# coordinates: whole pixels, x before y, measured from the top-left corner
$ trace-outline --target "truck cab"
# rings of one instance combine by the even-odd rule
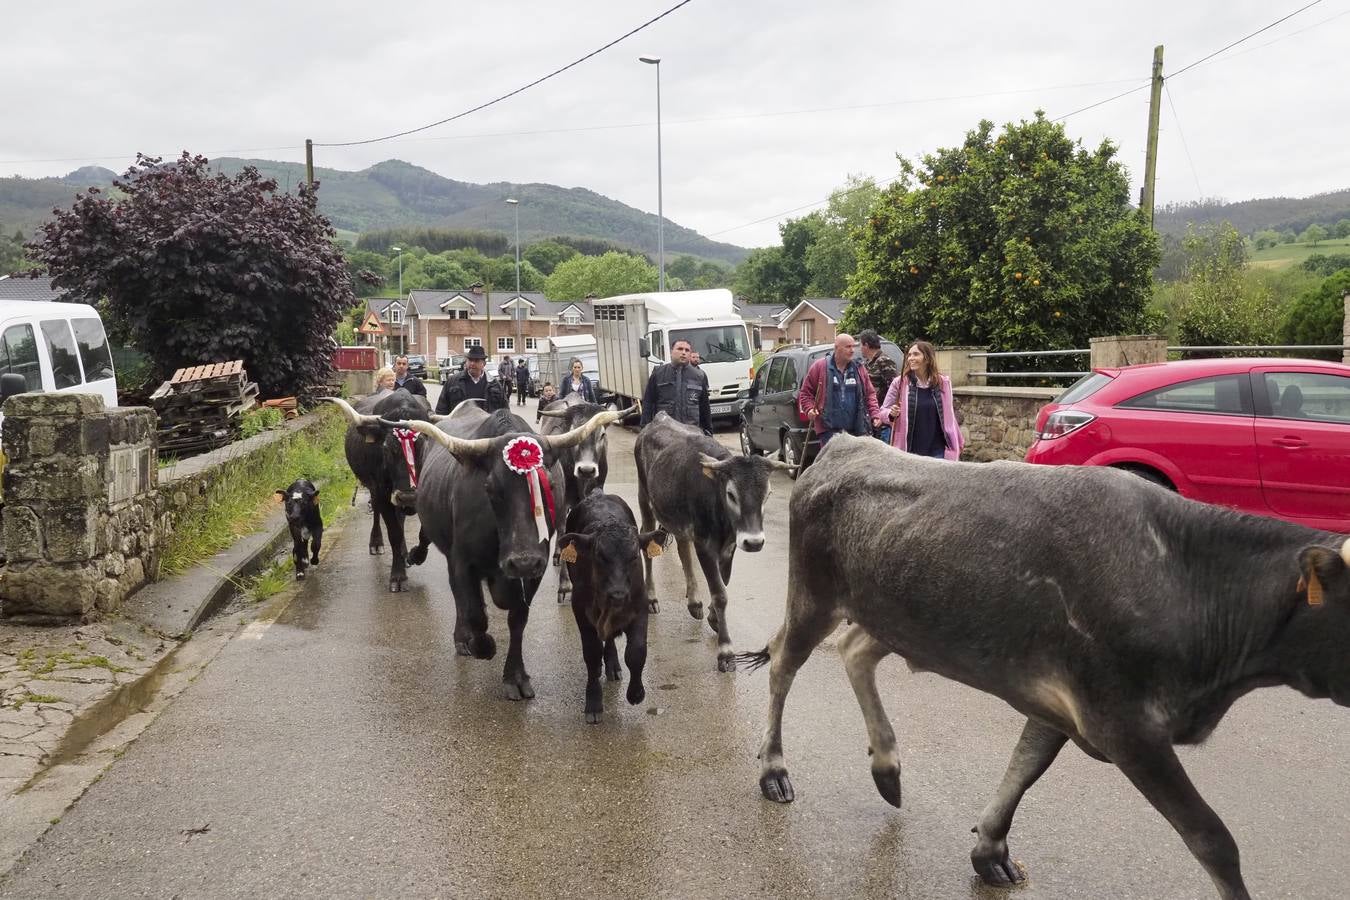
[[[701,358],[700,368],[708,378],[711,408],[713,419],[736,419],[739,414],[737,396],[749,387],[752,365],[749,336],[744,321],[734,309],[731,292],[724,289],[636,294],[593,300],[595,337],[603,390],[628,402],[641,398],[652,370],[670,360],[670,346],[677,340],[688,340]]]

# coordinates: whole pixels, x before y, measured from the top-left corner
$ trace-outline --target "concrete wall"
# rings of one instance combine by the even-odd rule
[[[961,459],[970,461],[1021,460],[1032,442],[1035,419],[1040,408],[1060,394],[1061,388],[990,387],[968,385],[953,388],[953,398],[965,445]]]

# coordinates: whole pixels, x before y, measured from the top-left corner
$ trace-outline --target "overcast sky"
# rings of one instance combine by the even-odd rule
[[[636,57],[660,56],[665,216],[706,235],[745,246],[774,244],[783,213],[824,199],[852,173],[892,178],[896,153],[912,158],[959,141],[982,117],[1001,123],[1031,116],[1038,107],[1055,118],[1148,81],[1154,45],[1166,45],[1165,72],[1179,69],[1301,7],[1309,0],[1136,0],[1131,3],[981,0],[922,4],[886,0],[693,0],[666,18],[565,73],[480,113],[412,136],[364,146],[316,148],[316,165],[352,170],[395,157],[465,182],[542,182],[585,187],[644,210],[656,211],[656,71]],[[366,3],[238,0],[234,5],[93,0],[7,3],[5,52],[0,55],[0,175],[54,176],[91,163],[123,172],[137,151],[173,156],[179,151],[303,161],[303,143],[364,140],[425,125],[509,92],[596,49],[676,4],[677,0],[630,0]],[[1327,0],[1169,83],[1175,115],[1164,94],[1158,188],[1159,202],[1303,195],[1350,187],[1350,88],[1345,55],[1350,42],[1350,0]],[[1091,147],[1107,138],[1116,143],[1137,189],[1144,165],[1148,90],[1067,118],[1068,133]]]

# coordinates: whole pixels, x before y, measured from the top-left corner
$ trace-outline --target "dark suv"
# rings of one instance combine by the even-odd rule
[[[785,347],[768,356],[756,372],[748,393],[749,397],[742,406],[740,438],[742,451],[746,456],[775,452],[782,461],[803,468],[811,462],[818,447],[806,421],[798,412],[797,401],[799,390],[811,364],[833,352],[833,344],[820,344],[809,347],[796,345]],[[883,339],[881,349],[899,367],[903,366],[904,356],[899,347],[889,340]],[[861,345],[855,351],[855,358],[861,358]],[[877,397],[878,404],[885,398]]]
[[[426,379],[427,373],[426,356],[418,354],[412,354],[408,356],[408,374],[421,379]]]

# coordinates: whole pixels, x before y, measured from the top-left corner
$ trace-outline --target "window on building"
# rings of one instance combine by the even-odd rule
[[[514,337],[499,337],[497,340],[497,351],[502,352],[513,352],[515,349],[515,341]]]
[[[525,351],[537,351],[539,348],[539,339],[534,337],[525,337]]]
[[[581,324],[581,314],[574,309],[569,309],[562,314],[562,320],[565,325],[574,326]]]
[[[462,309],[458,309],[454,310],[450,310],[449,313],[451,319],[457,319],[466,320],[470,318],[470,314],[468,310]]]
[[[468,337],[464,339],[463,346],[466,351],[472,347],[481,347],[482,343],[481,339],[476,337]]]
[[[393,324],[401,324],[403,321],[403,309],[397,306],[390,306],[388,309],[388,320]]]

